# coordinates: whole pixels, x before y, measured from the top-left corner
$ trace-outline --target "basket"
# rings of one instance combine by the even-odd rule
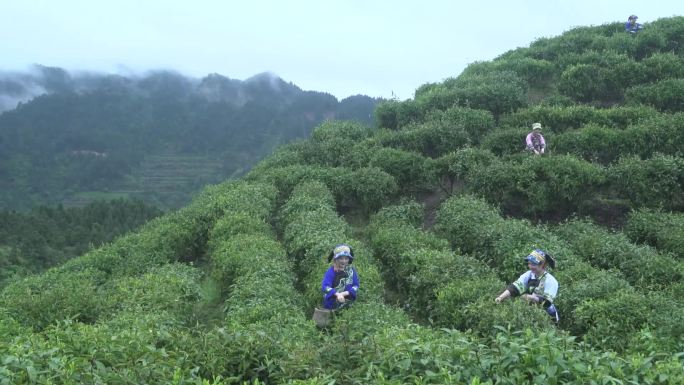
[[[333,318],[334,313],[332,310],[328,309],[315,308],[312,318],[316,324],[316,326],[320,328],[324,328],[328,327],[331,322]]]

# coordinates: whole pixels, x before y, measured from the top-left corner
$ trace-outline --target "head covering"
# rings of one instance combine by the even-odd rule
[[[543,251],[539,249],[534,249],[526,258],[526,260],[531,263],[535,265],[539,265],[546,261],[546,253]]]
[[[554,268],[555,266],[555,259],[551,255],[544,251],[540,249],[534,249],[525,259],[529,262],[538,266],[545,262],[546,262],[549,267]]]
[[[541,123],[533,123],[532,128],[534,130],[541,130],[542,126],[541,127]]]
[[[634,20],[638,19],[638,16],[634,15],[630,15],[628,19],[629,20],[634,19]]]
[[[349,263],[352,264],[354,258],[352,249],[350,245],[344,244],[338,244],[332,250],[328,257],[328,261],[335,260],[340,257],[345,256],[349,258]]]

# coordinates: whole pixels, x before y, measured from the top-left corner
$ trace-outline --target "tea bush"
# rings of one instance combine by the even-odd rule
[[[459,129],[466,132],[471,142],[475,144],[479,143],[482,137],[495,128],[495,123],[494,117],[490,111],[454,106],[443,111],[439,110],[431,112],[428,116],[428,121],[438,121],[455,131]],[[447,152],[443,150],[441,153]]]
[[[383,203],[395,196],[399,188],[394,177],[377,167],[364,167],[350,172],[344,173],[335,179],[332,186],[328,186],[336,197],[336,199],[342,206],[353,207],[359,207],[367,211],[374,211],[381,207]]]
[[[533,122],[541,122],[545,133],[550,132],[558,134],[577,129],[589,124],[624,129],[630,126],[655,117],[663,115],[652,107],[642,106],[620,106],[604,109],[585,105],[553,106],[539,105],[520,110],[502,117],[500,122],[501,126],[520,127],[530,127]]]
[[[96,321],[102,314],[106,314],[112,303],[98,295],[100,285],[104,283],[106,275],[99,270],[91,269],[86,269],[76,272],[64,272],[53,269],[44,274],[33,276],[9,284],[0,294],[0,307],[4,308],[11,313],[13,318],[21,324],[38,331],[43,329],[52,323],[64,320],[73,319],[88,323]]]
[[[360,141],[374,134],[370,127],[365,126],[359,123],[350,121],[340,121],[332,120],[330,121],[325,121],[314,129],[311,136],[311,141],[320,143],[338,139],[344,139],[355,142]]]
[[[335,168],[312,165],[293,165],[273,168],[259,172],[250,173],[246,178],[247,181],[268,181],[274,184],[278,192],[279,200],[285,200],[291,193],[293,188],[302,181],[309,180],[316,180],[321,181],[327,184],[332,184],[334,180],[347,170],[343,168]]]
[[[466,195],[452,197],[443,202],[436,214],[436,222],[434,226],[434,232],[438,235],[449,241],[452,247],[468,254],[474,254],[491,248],[498,235],[488,230],[491,226],[495,226],[503,221],[498,210],[484,201],[473,196]]]
[[[607,169],[608,183],[618,196],[629,200],[634,208],[661,208],[667,210],[684,210],[684,195],[680,194],[684,186],[684,158],[657,154],[650,159],[642,160],[636,157],[622,157],[618,162]]]
[[[193,313],[195,306],[201,300],[200,282],[200,272],[194,267],[182,264],[170,264],[151,269],[148,273],[138,277],[127,277],[116,281],[109,291],[111,298],[117,309],[125,311],[129,309],[152,313],[163,312],[179,322],[186,323],[194,320]]]
[[[655,83],[662,80],[671,79],[684,78],[684,62],[683,64],[681,58],[672,52],[664,52],[662,53],[657,53],[642,60],[642,63],[646,66],[648,74],[648,80],[644,83]]]
[[[571,154],[590,162],[598,163],[606,165],[616,160],[625,153],[623,145],[625,135],[628,135],[625,131],[591,125],[578,130],[573,131],[562,134],[555,137],[553,149],[554,153],[563,154]]]
[[[317,361],[312,352],[316,332],[312,324],[303,317],[304,297],[295,289],[296,275],[293,261],[287,257],[284,249],[276,240],[273,232],[266,222],[272,219],[277,194],[269,184],[257,184],[253,188],[237,189],[225,198],[226,206],[231,207],[212,229],[209,242],[212,264],[211,273],[222,286],[227,287],[224,309],[226,315],[223,327],[215,329],[204,335],[203,351],[195,352],[196,360],[207,363],[204,369],[208,375],[226,378],[230,383],[249,380],[274,381],[285,378],[299,378],[304,375],[302,370],[315,370]],[[240,202],[244,197],[243,192],[250,192],[252,199],[237,206],[230,206],[235,202]],[[223,358],[217,362],[215,354]]]
[[[622,273],[616,270],[602,270],[592,266],[585,262],[578,262],[573,265],[566,267],[553,273],[558,281],[562,283],[562,293],[555,302],[561,311],[561,318],[560,325],[574,335],[581,336],[586,330],[582,327],[577,325],[577,321],[574,315],[574,311],[578,306],[586,301],[592,301],[610,297],[615,293],[621,290],[629,291],[633,289]]]
[[[22,326],[10,315],[8,310],[4,308],[0,308],[0,345],[4,345],[9,344],[14,337],[20,335],[25,334],[29,334],[29,330]]]
[[[437,318],[440,324],[445,324],[463,330],[471,330],[482,336],[493,337],[500,332],[499,326],[509,330],[523,330],[530,329],[538,332],[553,329],[553,323],[548,314],[539,306],[530,305],[519,299],[510,300],[500,304],[495,304],[494,299],[505,287],[501,282],[491,276],[481,280],[473,278],[467,279],[461,282],[455,281],[439,290],[437,296]]]
[[[380,103],[376,106],[375,113],[375,118],[377,127],[392,130],[400,129],[408,124],[421,122],[425,114],[418,104],[415,100],[407,100],[402,102],[395,100],[388,100]],[[435,86],[429,84],[420,87],[416,92],[423,88]]]
[[[598,102],[617,101],[622,99],[622,94],[615,76],[614,72],[607,68],[589,64],[578,64],[569,67],[561,74],[558,85],[560,93],[583,103]]]
[[[480,148],[489,151],[498,156],[502,156],[523,153],[526,148],[526,136],[529,132],[529,129],[517,128],[512,129],[503,129],[494,131],[484,137]],[[551,143],[551,136],[546,134],[545,139],[547,143]]]
[[[645,243],[654,247],[663,252],[667,252],[672,253],[674,257],[684,261],[684,215],[680,213],[670,213],[657,210],[641,209],[630,213],[627,223],[624,229],[625,234],[634,242]]]
[[[437,122],[426,122],[426,123],[406,125],[401,131],[382,131],[374,138],[380,146],[399,149],[423,154],[426,156],[433,156],[442,151],[441,147],[454,148],[465,145],[470,142],[466,132],[461,130],[452,130],[448,127]],[[450,139],[443,140],[445,137]]]
[[[513,111],[526,105],[527,85],[517,74],[507,71],[492,71],[487,73],[470,75],[465,74],[456,78],[451,78],[436,86],[417,90],[415,96],[415,100],[423,110],[445,110],[454,106],[470,107],[476,109],[488,110],[496,117],[504,113]]]
[[[442,189],[448,194],[454,193],[456,189],[462,188],[470,178],[473,171],[479,168],[489,166],[498,159],[495,156],[491,151],[468,147],[445,155],[437,159],[429,159],[426,163],[426,167],[429,171],[429,175],[433,177]]]
[[[626,102],[628,103],[649,105],[659,110],[669,112],[680,112],[684,111],[684,79],[666,79],[653,84],[635,86],[627,89],[625,96]]]
[[[594,346],[606,349],[621,351],[626,349],[632,341],[625,337],[635,335],[648,321],[653,312],[650,305],[651,301],[643,295],[629,290],[623,290],[614,293],[607,298],[585,301],[576,308],[574,312],[575,323],[584,335],[585,340]]]
[[[568,241],[575,253],[594,266],[604,269],[619,269],[631,284],[644,289],[661,289],[674,282],[678,282],[684,275],[684,271],[678,270],[674,259],[670,256],[658,254],[655,250],[649,247],[634,245],[622,233],[612,233],[588,221],[575,220],[563,224],[557,227],[555,232]]]
[[[397,184],[397,188],[404,193],[418,192],[426,189],[427,184],[430,179],[425,166],[426,160],[424,157],[416,153],[390,148],[381,148],[370,158],[369,165],[373,167],[377,167],[393,177]]]
[[[470,191],[485,197],[488,202],[496,202],[501,204],[504,211],[508,213],[522,213],[533,216],[540,215],[566,215],[576,210],[582,202],[589,198],[604,184],[605,176],[603,169],[590,163],[568,155],[558,156],[528,157],[523,159],[521,163],[507,162],[496,162],[486,167],[482,167],[473,173],[469,187]]]

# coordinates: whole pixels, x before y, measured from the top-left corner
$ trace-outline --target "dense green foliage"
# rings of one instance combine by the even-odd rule
[[[636,37],[625,34],[620,23],[576,28],[558,37],[541,39],[489,62],[471,64],[460,76],[418,88],[414,100],[385,102],[376,108],[377,129],[353,122],[329,121],[314,129],[310,139],[280,147],[239,180],[208,187],[186,207],[150,221],[140,229],[38,275],[11,282],[0,293],[0,384],[147,383],[196,384],[598,384],[684,384],[684,262],[682,258],[684,167],[682,114],[676,89],[681,81],[684,50],[684,18],[677,17],[650,22]],[[336,312],[328,328],[319,330],[310,318],[322,295],[320,287],[330,249],[339,242],[352,245],[361,284],[359,297],[349,309]],[[543,309],[514,298],[497,305],[493,298],[525,271],[524,257],[536,247],[555,255],[556,265],[551,271],[561,285],[555,304],[562,318],[556,325]],[[541,157],[523,152],[524,136],[533,122],[541,122],[549,146]]]
[[[61,206],[54,208],[44,206],[35,208],[26,213],[11,211],[0,211],[0,287],[5,286],[5,281],[11,277],[41,272],[77,256],[82,255],[91,249],[111,241],[116,237],[133,230],[149,220],[162,214],[159,209],[145,204],[141,201],[118,200],[93,202],[81,208],[65,208]]]

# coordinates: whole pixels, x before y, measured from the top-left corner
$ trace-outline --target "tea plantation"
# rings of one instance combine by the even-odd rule
[[[658,19],[634,37],[625,33],[621,23],[575,28],[558,37],[541,39],[487,62],[473,63],[457,77],[417,88],[414,99],[381,103],[376,109],[377,127],[342,121],[327,121],[316,128],[309,140],[280,147],[242,179],[207,187],[186,207],[148,222],[143,228],[41,274],[11,283],[0,292],[0,384],[627,384],[684,384],[684,17]],[[359,298],[351,308],[337,313],[330,328],[318,329],[310,317],[321,299],[320,285],[331,247],[344,241],[355,249],[354,265],[362,280]],[[549,251],[558,259],[553,273],[561,284],[556,302],[562,319],[555,325],[543,309],[514,299],[497,305],[493,299],[526,269],[524,258],[534,247]],[[524,152],[524,139],[533,122],[541,122],[548,147],[541,157]]]

